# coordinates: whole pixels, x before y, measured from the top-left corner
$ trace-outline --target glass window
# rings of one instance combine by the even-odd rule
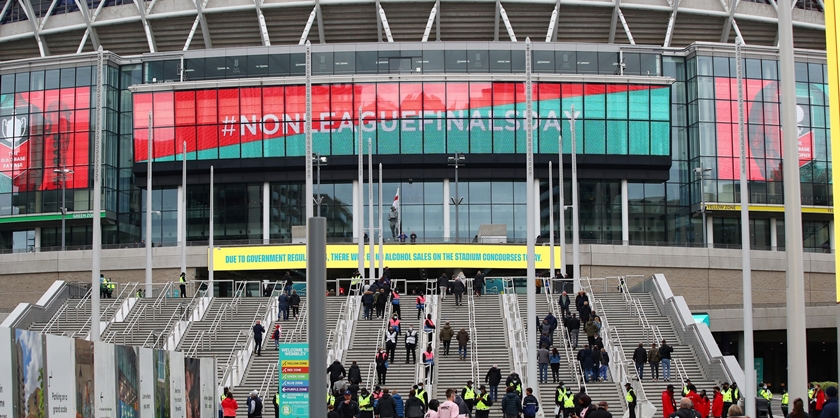
[[[269,55],[269,76],[285,76],[289,75],[291,71],[290,66],[290,54],[276,54],[272,55]]]
[[[460,50],[444,50],[445,70],[448,73],[462,73],[466,72],[467,62],[466,51]]]
[[[37,90],[43,90],[45,87],[45,75],[44,71],[36,71],[31,73],[30,74],[30,90],[34,91]]]
[[[489,50],[489,64],[490,72],[495,73],[511,73],[511,54],[509,50]]]
[[[444,50],[423,50],[423,73],[444,73]]]
[[[333,70],[333,52],[312,52],[312,75],[331,75]]]
[[[269,75],[269,59],[268,55],[262,54],[257,55],[252,55],[248,56],[246,76],[251,77],[265,77]]]
[[[825,83],[825,79],[823,75],[823,65],[815,63],[809,63],[808,66],[809,78],[809,82],[814,83],[818,83],[822,84]]]
[[[301,76],[305,75],[306,71],[306,58],[304,53],[294,53],[290,55],[289,59],[290,65],[290,76]]]
[[[14,92],[24,92],[29,91],[30,83],[30,73],[17,73],[15,79],[15,87]]]
[[[60,87],[64,88],[75,87],[75,80],[76,68],[62,68],[61,71]]]
[[[597,53],[598,58],[598,62],[599,74],[604,74],[608,75],[617,74],[618,57],[618,53]]]
[[[354,52],[334,52],[334,74],[353,74],[355,71],[355,60],[356,56]]]
[[[661,75],[661,68],[659,62],[659,56],[654,54],[640,54],[640,71],[641,75],[646,76],[657,76]]]
[[[490,66],[489,59],[489,55],[487,50],[470,50],[467,52],[468,64],[468,72],[473,73],[485,73],[489,71]]]
[[[55,89],[60,87],[60,70],[56,69],[54,70],[47,70],[45,77],[45,89]]]
[[[491,195],[492,203],[496,204],[507,203],[513,203],[513,182],[494,181],[491,185]]]
[[[762,60],[762,78],[768,80],[778,80],[778,61],[774,60]]]
[[[533,71],[541,73],[555,73],[555,66],[554,62],[555,58],[555,51],[539,51],[533,51]]]
[[[727,57],[713,57],[714,76],[719,77],[729,77],[730,59]]]
[[[247,56],[230,56],[225,58],[226,67],[225,72],[225,78],[238,78],[246,76]]]
[[[516,73],[525,71],[525,53],[524,49],[522,50],[511,50],[511,70]]]
[[[377,74],[377,62],[378,56],[376,51],[355,51],[355,73],[360,74]]]
[[[577,59],[575,51],[556,51],[555,55],[556,59],[556,63],[555,68],[556,72],[562,74],[573,74],[577,73]]]
[[[576,53],[577,61],[577,73],[582,74],[598,74],[598,58],[597,53],[588,51],[579,51]]]
[[[478,204],[484,204],[491,203],[491,182],[481,182],[469,181],[469,193],[466,197],[465,202],[471,205]],[[450,190],[454,190],[451,186]],[[463,190],[461,190],[462,194]]]
[[[185,60],[184,81],[205,80],[205,59],[201,58]]]
[[[642,74],[641,71],[640,54],[636,53],[623,53],[623,71],[625,75],[638,75]]]
[[[698,56],[696,60],[697,62],[697,75],[708,76],[714,76],[713,69],[713,61],[712,57],[704,56]]]
[[[745,77],[752,79],[762,79],[762,69],[761,60],[757,59],[745,59]]]

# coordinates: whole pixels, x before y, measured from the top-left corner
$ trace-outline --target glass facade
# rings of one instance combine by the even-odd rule
[[[400,193],[402,231],[431,243],[456,237],[472,240],[482,224],[505,224],[509,242],[525,240],[525,128],[524,49],[517,43],[448,43],[437,44],[323,45],[313,46],[312,131],[314,152],[329,158],[320,187],[321,214],[327,218],[330,240],[352,242],[355,221],[367,227],[367,186],[362,184],[364,219],[355,219],[354,197],[359,131],[372,142],[374,159],[384,167],[383,203],[386,209]],[[199,243],[209,240],[209,166],[216,168],[214,228],[216,242],[289,242],[293,227],[304,223],[305,86],[291,77],[304,75],[302,46],[184,52],[183,61],[151,55],[126,61],[114,56],[107,66],[103,141],[103,245],[136,245],[146,240],[161,245],[178,244],[178,203],[183,142],[187,142],[186,240]],[[567,175],[570,169],[572,127],[569,122],[574,108],[580,183],[580,237],[584,242],[680,245],[702,245],[701,204],[739,204],[738,174],[737,86],[732,55],[698,45],[668,56],[642,46],[623,51],[616,45],[539,44],[534,46],[534,146],[539,184],[539,233],[547,240],[549,211],[554,209],[555,229],[559,228],[559,187],[564,187],[567,206],[571,204],[572,186],[568,178],[548,190],[547,161],[556,160],[560,135]],[[62,232],[58,217],[32,223],[33,216],[56,215],[64,205],[70,215],[90,213],[97,67],[90,61],[7,71],[0,65],[0,250],[22,251],[60,246]],[[785,248],[783,214],[759,209],[782,205],[780,111],[777,62],[770,54],[753,55],[748,51],[743,62],[751,208],[758,208],[749,223],[754,249]],[[808,51],[796,65],[798,138],[803,205],[826,209],[809,212],[803,221],[805,247],[816,252],[830,247],[831,166],[825,57]],[[707,210],[709,238],[717,247],[740,245],[738,211]],[[71,248],[91,244],[91,222],[68,221],[65,236]],[[150,194],[143,190],[152,110],[155,186]],[[445,158],[455,153],[467,155],[458,183]],[[145,234],[145,202],[152,195],[152,236]],[[571,209],[565,212],[567,238],[572,232]],[[378,219],[379,190],[374,190],[374,217]],[[554,194],[555,208],[548,208],[548,194]],[[385,214],[385,238],[392,239]],[[457,210],[451,198],[464,198]]]

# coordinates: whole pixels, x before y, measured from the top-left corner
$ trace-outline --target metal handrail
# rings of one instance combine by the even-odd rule
[[[392,305],[386,302],[385,313],[384,311],[382,325],[380,326],[375,340],[377,345],[377,353],[378,349],[382,343],[384,333],[388,326],[388,320],[390,319],[392,310]],[[375,381],[373,373],[375,370],[376,364],[375,360],[370,364],[369,369],[369,373],[367,382],[370,387],[369,390],[373,390],[373,382]],[[388,359],[388,361],[393,362],[393,359]]]
[[[145,321],[147,318],[146,312],[147,306],[143,305],[124,329],[121,333],[123,337],[123,343],[127,342],[126,341],[126,335],[132,334],[135,327],[139,323],[141,316]]]
[[[83,332],[87,326],[89,335],[90,331],[91,320],[94,314],[91,314],[87,319],[85,323],[80,327],[78,331],[73,332],[71,335],[73,338],[78,337],[82,337],[85,335]],[[104,316],[106,319],[111,310],[115,310],[115,304],[104,306],[104,310],[100,314],[98,319],[101,323]],[[104,329],[100,330],[104,332]]]
[[[523,326],[512,278],[503,278],[505,312],[508,329],[509,344],[512,350],[513,366],[514,370],[524,382],[528,382],[527,372],[527,368],[523,366],[527,363],[527,344],[526,337]]]
[[[585,381],[580,369],[580,364],[576,359],[574,352],[568,339],[569,332],[566,328],[562,317],[557,319],[558,325],[559,337],[562,342],[561,344],[563,352],[567,360],[567,366],[572,372],[572,374],[577,384],[584,389],[586,388]],[[554,291],[550,292],[546,292],[546,297],[550,312],[555,305],[554,295]]]
[[[209,328],[209,332],[213,339],[215,340],[222,323],[224,319],[231,319],[231,314],[230,309],[231,307],[229,303],[223,303],[220,308],[216,313],[212,322]]]
[[[156,329],[149,331],[149,334],[142,344],[141,346],[144,347],[153,348],[153,349],[158,347],[162,333],[158,333],[156,334],[157,329]],[[151,341],[151,345],[149,345],[151,337],[156,337]]]
[[[272,381],[274,381],[278,371],[277,368],[277,363],[273,361],[269,366],[259,388],[259,393],[264,395],[267,399],[270,395],[268,391],[270,387]]]
[[[184,353],[186,357],[195,357],[200,347],[204,351],[206,348],[206,338],[205,338],[207,330],[202,330],[197,333],[190,345]]]
[[[91,297],[93,289],[89,288],[81,300],[79,300],[75,307],[76,311],[77,311],[83,307],[85,303],[91,299]]]
[[[467,294],[468,319],[469,335],[470,339],[469,344],[471,371],[471,377],[474,382],[480,382],[480,368],[478,355],[477,338],[478,333],[476,326],[475,306],[473,286],[473,279],[467,279],[465,286],[468,289]]]
[[[689,378],[687,371],[681,359],[675,358],[671,360],[673,367],[679,376],[680,376],[679,381],[684,382]]]
[[[62,316],[66,314],[67,308],[67,304],[63,304],[56,313],[45,326],[42,333],[47,334],[51,330],[53,326],[57,326]]]
[[[224,368],[220,382],[224,385],[230,378],[230,376],[233,372],[235,367],[233,360],[236,356],[241,350],[239,345],[242,344],[247,350],[247,342],[249,333],[245,331],[241,330],[237,333],[237,338],[231,346],[231,350],[229,355],[225,363]],[[240,340],[244,334],[246,336],[245,341],[240,343]]]
[[[158,319],[156,314],[161,312],[163,303],[173,284],[172,282],[166,282],[158,295],[155,299],[151,306],[155,315],[155,319]]]

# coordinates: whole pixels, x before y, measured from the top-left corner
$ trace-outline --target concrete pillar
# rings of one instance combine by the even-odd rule
[[[263,244],[269,244],[270,236],[270,209],[271,205],[270,196],[270,182],[263,182],[262,215],[262,232]]]
[[[829,222],[829,243],[830,247],[829,248],[833,251],[835,248],[835,240],[834,221],[832,220],[830,221]],[[37,231],[36,234],[36,243],[38,239]]]
[[[707,247],[709,248],[713,248],[714,240],[714,234],[713,221],[714,217],[710,216],[707,215],[706,227],[707,235]]]
[[[629,244],[629,206],[628,185],[628,181],[624,178],[621,182],[621,214],[622,236],[623,245],[628,246]]]
[[[353,180],[352,185],[353,196],[352,203],[353,213],[352,211],[353,221],[353,236],[354,242],[358,243],[360,236],[364,234],[359,232],[363,229],[363,208],[362,204],[359,200],[359,184],[358,180]]]
[[[778,247],[777,218],[770,218],[770,241],[771,251],[776,251]]]
[[[449,179],[443,179],[443,218],[444,216],[443,223],[444,227],[443,236],[443,241],[448,242],[450,239],[450,231],[451,229],[450,224],[451,220],[450,213],[450,183]]]
[[[179,185],[177,189],[178,206],[177,207],[177,233],[176,238],[179,245],[185,237],[183,235],[185,218],[186,216],[186,211],[184,207],[183,192],[183,186]]]
[[[34,247],[37,251],[41,246],[41,227],[35,227],[34,230]],[[832,241],[833,243],[833,238]]]

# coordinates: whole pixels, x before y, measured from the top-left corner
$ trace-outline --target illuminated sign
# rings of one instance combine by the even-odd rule
[[[527,247],[523,245],[431,244],[384,244],[384,265],[391,268],[488,268],[521,269],[527,268]],[[283,245],[277,246],[234,247],[215,248],[212,253],[214,270],[219,271],[306,269],[306,245]],[[358,269],[358,245],[348,244],[327,245],[327,268],[348,269]],[[548,269],[550,252],[548,246],[537,246],[535,254],[535,264],[537,269]],[[555,249],[555,264],[560,266],[562,251],[558,245]],[[370,251],[366,245],[365,258],[365,265],[369,267]],[[379,260],[378,248],[374,247],[374,260]]]
[[[406,82],[390,83],[316,85],[312,87],[312,128],[314,152],[324,155],[355,155],[359,128],[372,142],[377,154],[442,154],[452,151],[488,154],[525,153],[525,104],[524,83],[498,82]],[[302,156],[305,152],[305,127],[306,101],[305,86],[298,85],[169,91],[133,94],[134,114],[135,162],[144,162],[148,155],[148,113],[152,109],[154,130],[153,155],[154,161],[173,161],[187,143],[187,159],[260,158]],[[573,105],[578,116],[576,126],[579,137],[579,154],[670,156],[670,90],[667,86],[555,83],[534,83],[535,152],[557,154],[557,135],[571,137],[569,121],[565,114]],[[564,152],[570,153],[570,141],[566,141]],[[362,124],[358,119],[362,107]]]
[[[51,190],[61,189],[64,179],[55,170],[73,170],[66,176],[66,188],[88,188],[90,129],[90,87],[76,87],[0,95],[0,193]]]
[[[751,212],[771,212],[782,213],[786,210],[783,205],[749,205],[747,209]],[[741,204],[706,204],[706,211],[741,211]],[[833,207],[824,207],[804,206],[800,208],[802,213],[817,214],[833,214]]]

